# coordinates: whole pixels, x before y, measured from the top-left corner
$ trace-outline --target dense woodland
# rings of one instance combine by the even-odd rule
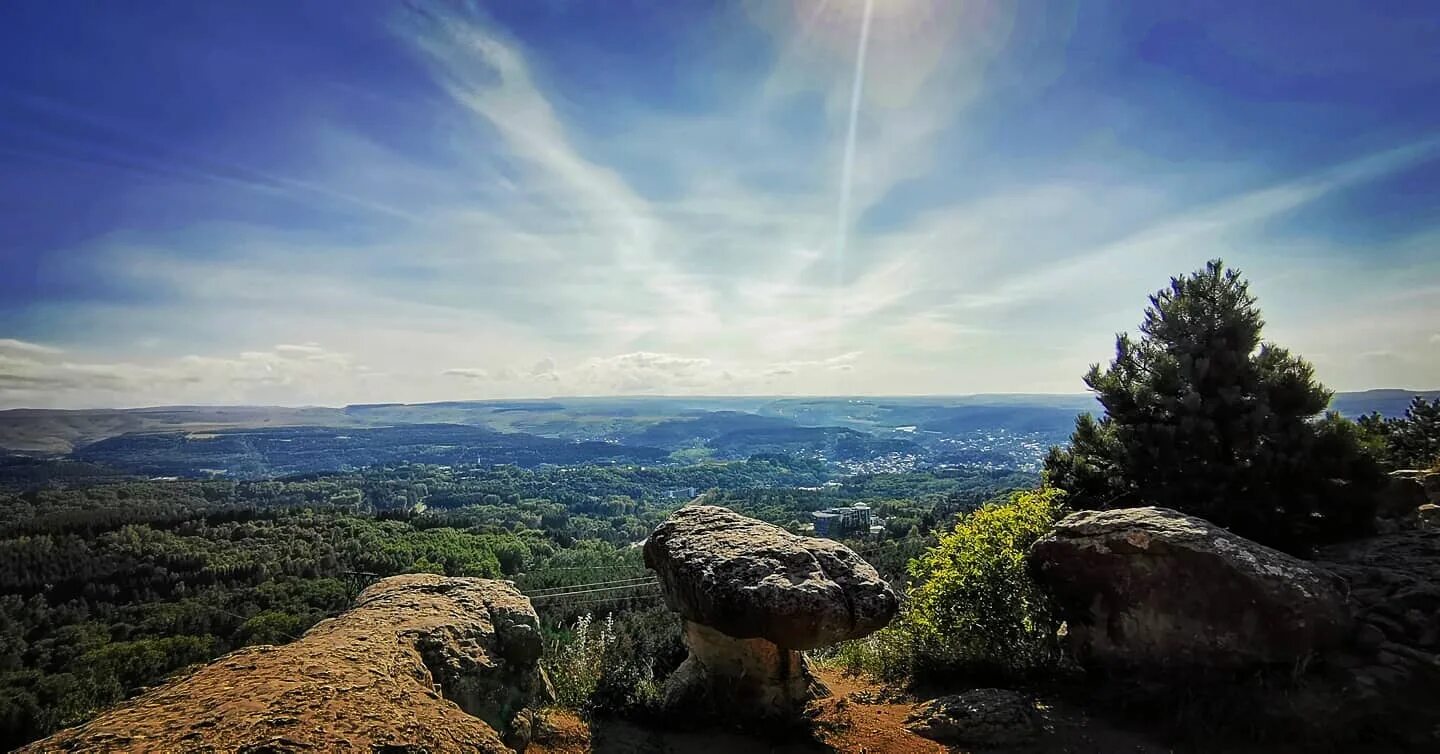
[[[635,545],[694,488],[749,514],[798,528],[809,511],[864,499],[888,522],[885,539],[854,544],[895,577],[926,544],[926,532],[1003,491],[1034,483],[1033,475],[989,471],[863,475],[832,481],[824,463],[777,455],[759,455],[745,461],[662,467],[616,466],[462,467],[399,465],[341,474],[313,474],[266,481],[133,480],[85,463],[11,459],[0,466],[0,747],[8,748],[73,723],[179,670],[247,644],[287,642],[321,619],[344,609],[373,578],[416,571],[512,579],[530,594],[559,642],[583,613],[620,611],[608,651],[646,661],[617,664],[606,681],[614,706],[629,704],[642,674],[662,673],[682,658],[673,617],[657,606],[653,589],[618,590],[587,599],[546,599],[571,585],[644,574]]]

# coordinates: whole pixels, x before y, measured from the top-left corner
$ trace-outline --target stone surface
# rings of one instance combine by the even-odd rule
[[[1380,518],[1401,519],[1408,517],[1418,508],[1428,502],[1425,488],[1418,472],[1408,471],[1392,472],[1386,484],[1379,491],[1376,513]]]
[[[685,621],[685,643],[691,653],[666,682],[663,704],[667,709],[683,715],[686,710],[710,712],[742,711],[753,717],[787,717],[799,714],[811,699],[827,696],[830,691],[811,672],[801,652],[784,649],[765,639],[735,639],[707,626]]]
[[[1391,473],[1391,478],[1411,481],[1419,485],[1425,496],[1426,502],[1440,504],[1440,470],[1434,469],[1423,469],[1421,470],[1400,470]]]
[[[548,683],[537,665],[542,646],[537,618],[528,600],[505,582],[418,574],[387,578],[364,590],[350,611],[317,625],[290,645],[246,647],[223,657],[188,676],[157,687],[79,727],[68,729],[32,745],[24,751],[230,752],[347,751],[504,752],[525,747],[529,707],[549,699]]]
[[[1081,663],[1161,672],[1184,667],[1219,669],[1294,662],[1343,642],[1349,636],[1352,623],[1338,579],[1330,572],[1238,536],[1205,521],[1162,507],[1075,512],[1059,522],[1054,532],[1037,542],[1029,554],[1031,570],[1050,593],[1067,624],[1070,646]]]
[[[664,703],[669,710],[715,717],[796,718],[808,701],[829,693],[812,675],[800,651],[867,635],[887,624],[899,606],[891,587],[856,553],[834,541],[801,537],[719,507],[698,505],[682,508],[661,524],[647,540],[644,551],[646,565],[657,572],[666,602],[685,619],[685,640],[691,654],[666,683]]]
[[[1440,530],[1419,530],[1374,537],[1326,548],[1320,554],[1321,564],[1344,580],[1347,587],[1350,605],[1363,630],[1362,644],[1373,642],[1377,634],[1384,641],[1399,643],[1421,650],[1440,651]]]
[[[1326,657],[1319,676],[1306,681],[1318,702],[1306,721],[1325,720],[1336,729],[1373,731],[1370,742],[1378,746],[1387,744],[1398,750],[1432,751],[1440,748],[1440,692],[1440,531],[1420,529],[1373,537],[1326,548],[1320,552],[1320,564],[1338,575],[1347,585],[1350,605],[1359,622],[1350,649]]]
[[[658,573],[667,603],[689,621],[709,626],[733,638],[762,638],[788,649],[810,649],[866,635],[888,624],[899,606],[893,590],[870,565],[845,546],[831,540],[796,536],[778,527],[714,506],[696,505],[682,508],[661,524],[647,540],[644,551],[646,565]]]
[[[1033,742],[1043,731],[1043,718],[1036,710],[1033,701],[1027,694],[1010,690],[983,688],[934,699],[915,705],[906,720],[906,728],[920,735],[943,743],[969,746],[998,747],[1018,746]]]

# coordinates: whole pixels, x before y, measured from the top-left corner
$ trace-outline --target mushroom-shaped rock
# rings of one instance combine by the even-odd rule
[[[1349,631],[1350,617],[1335,575],[1324,569],[1243,538],[1206,521],[1163,507],[1074,512],[1060,521],[1053,532],[1036,543],[1029,554],[1030,567],[1055,600],[1068,624],[1068,638],[1079,659],[1088,663],[1161,673],[1183,668],[1229,668],[1291,662],[1340,643]]]
[[[645,565],[657,573],[667,603],[683,617],[690,656],[666,685],[666,705],[782,718],[798,712],[809,699],[829,692],[810,675],[800,651],[870,634],[888,624],[899,606],[893,590],[868,563],[842,544],[829,540],[796,536],[780,528],[716,506],[694,505],[680,509],[654,531],[644,546]]]
[[[157,687],[87,723],[31,745],[24,751],[111,752],[349,751],[501,752],[526,748],[533,716],[529,710],[553,698],[538,664],[542,645],[538,620],[529,600],[506,582],[419,574],[387,578],[366,589],[347,613],[319,623],[290,645],[246,647],[223,657],[188,676]]]

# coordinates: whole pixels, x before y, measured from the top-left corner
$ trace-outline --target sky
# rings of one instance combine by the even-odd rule
[[[480,3],[260,0],[244,3],[17,0],[0,5],[0,408],[244,403],[289,405],[621,394],[889,395],[1083,391],[1084,369],[1111,356],[1116,332],[1136,330],[1149,293],[1217,256],[1247,273],[1267,319],[1266,337],[1306,356],[1332,389],[1440,388],[1440,18],[1432,0],[1412,2],[993,2],[986,0],[605,0],[496,0]]]

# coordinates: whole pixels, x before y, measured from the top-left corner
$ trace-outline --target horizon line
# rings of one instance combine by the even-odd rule
[[[192,409],[236,409],[240,408],[301,410],[308,409],[340,410],[354,408],[398,406],[419,407],[446,404],[495,404],[504,403],[615,400],[846,400],[947,399],[1004,397],[1019,398],[1093,398],[1093,393],[997,392],[975,393],[853,394],[715,394],[696,395],[676,394],[635,394],[587,395],[454,399],[413,402],[389,401],[350,403],[338,405],[312,404],[224,403],[190,404],[163,404],[132,406],[93,406],[77,408],[48,408],[19,406],[0,409],[0,413],[28,412],[77,413],[103,411],[129,412]],[[1334,390],[1334,396],[1383,392],[1403,393],[1415,395],[1440,394],[1440,387],[1430,389],[1378,387],[1355,390]]]

